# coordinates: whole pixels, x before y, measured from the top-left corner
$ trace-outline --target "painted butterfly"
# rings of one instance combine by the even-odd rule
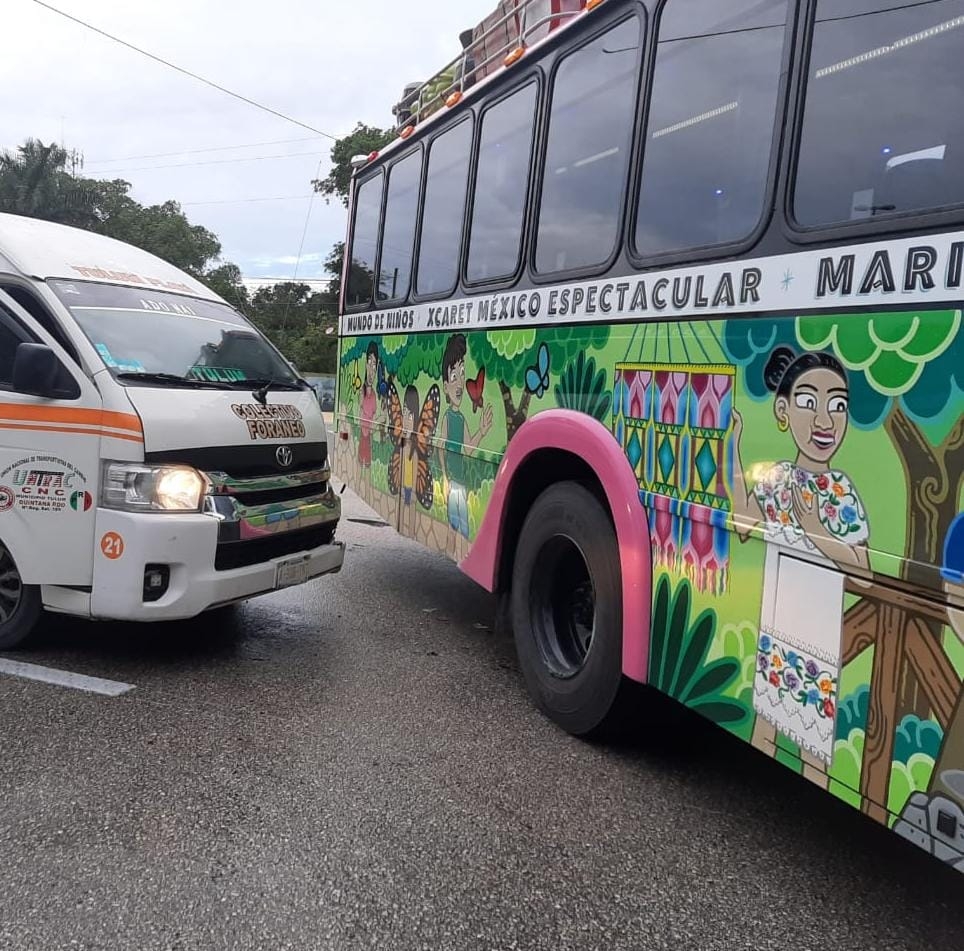
[[[394,448],[389,462],[388,479],[391,494],[398,495],[402,487],[404,457],[407,452],[415,461],[414,486],[415,495],[422,507],[431,511],[434,498],[434,483],[429,463],[434,449],[432,441],[438,424],[441,404],[440,388],[434,383],[428,393],[415,428],[411,433],[404,428],[401,402],[394,382],[387,382],[388,434]]]
[[[549,371],[550,367],[550,356],[547,344],[543,342],[540,346],[537,357],[537,361],[535,365],[528,368],[525,375],[525,386],[527,391],[538,398],[542,397],[550,385]]]
[[[473,411],[477,413],[483,406],[485,379],[485,369],[483,365],[475,381],[470,379],[466,381],[466,387],[472,403]]]
[[[377,365],[377,393],[383,400],[389,396],[389,382],[386,378],[384,364],[379,361]]]

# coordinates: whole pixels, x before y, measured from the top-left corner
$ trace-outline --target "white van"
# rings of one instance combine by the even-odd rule
[[[149,621],[185,618],[341,569],[344,547],[334,539],[341,501],[331,487],[326,428],[314,391],[243,316],[198,281],[150,254],[103,236],[27,218],[0,214],[0,650],[17,645],[31,632],[42,609],[90,618]]]

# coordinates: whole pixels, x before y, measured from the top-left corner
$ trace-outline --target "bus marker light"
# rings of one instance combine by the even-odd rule
[[[404,140],[410,137],[414,132],[414,125],[409,125],[403,129],[400,133],[399,137]]]
[[[368,161],[370,162],[374,161],[378,158],[380,153],[376,150],[371,152],[368,157]]]
[[[446,101],[446,108],[452,108],[458,104],[462,100],[463,96],[462,92],[456,91],[449,96]]]
[[[602,4],[605,0],[587,0],[586,7],[586,12],[591,12]]]
[[[519,61],[524,55],[526,51],[525,47],[520,46],[508,54],[505,59],[504,62],[505,67],[510,67]]]

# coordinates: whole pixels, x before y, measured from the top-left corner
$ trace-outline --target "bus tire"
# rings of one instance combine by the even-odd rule
[[[548,488],[534,502],[524,522],[516,551],[512,574],[511,617],[518,658],[529,691],[537,706],[551,719],[570,734],[590,738],[609,734],[621,716],[624,681],[622,673],[622,588],[618,542],[608,513],[596,496],[577,482],[562,482]]]
[[[41,614],[42,606],[40,590],[38,586],[26,585],[22,583],[18,569],[8,549],[0,541],[0,650],[9,650],[22,644],[34,630]]]

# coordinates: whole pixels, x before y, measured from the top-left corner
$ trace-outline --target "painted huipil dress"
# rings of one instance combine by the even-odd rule
[[[754,711],[809,753],[830,765],[833,750],[842,636],[845,575],[805,536],[793,509],[793,488],[798,487],[806,503],[816,507],[823,528],[834,538],[853,547],[866,542],[870,536],[866,511],[849,478],[840,471],[811,472],[786,461],[774,465],[757,482],[753,491],[764,518],[767,547],[754,694]]]

